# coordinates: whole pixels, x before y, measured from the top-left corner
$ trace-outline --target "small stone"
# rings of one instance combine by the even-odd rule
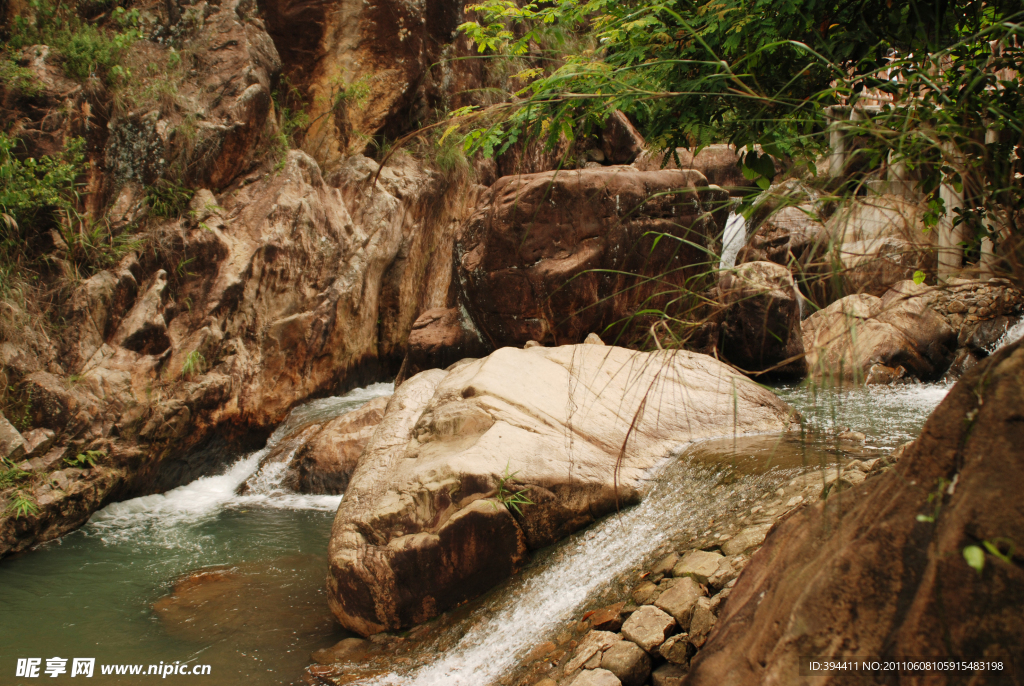
[[[583,342],[584,344],[595,345],[599,345],[604,346],[605,344],[601,338],[595,333],[589,333]]]
[[[550,641],[547,641],[535,647],[526,658],[526,662],[534,662],[547,656],[554,652],[557,648],[556,644]]]
[[[673,576],[678,577],[691,576],[699,583],[706,584],[710,576],[714,574],[723,556],[719,553],[704,551],[694,551],[684,556],[680,562],[673,568]]]
[[[557,686],[557,682],[550,678],[544,678],[534,684],[534,686]]]
[[[960,314],[966,311],[966,307],[962,301],[956,300],[952,300],[949,304],[947,311],[952,314]]]
[[[803,496],[798,495],[791,498],[786,504],[786,508],[790,508],[800,504],[803,500]]]
[[[745,562],[744,558],[737,556],[723,559],[715,573],[709,580],[709,585],[716,589],[720,589],[730,582],[738,577]]]
[[[523,348],[528,349],[536,347],[542,347],[542,344],[534,340],[529,340],[524,344]]]
[[[710,610],[716,617],[720,614],[721,608],[725,601],[731,593],[731,588],[735,582],[735,578],[727,587],[723,589],[710,600]]]
[[[844,440],[854,442],[863,442],[867,439],[865,433],[848,430],[841,433],[836,437],[840,440]]]
[[[623,625],[621,634],[627,639],[632,641],[649,653],[662,644],[666,638],[676,626],[676,621],[669,615],[653,605],[644,605],[631,615]]]
[[[674,552],[660,560],[652,569],[651,572],[652,576],[659,573],[663,575],[669,574],[678,561],[680,556]]]
[[[601,667],[610,671],[619,679],[624,686],[642,686],[651,672],[651,659],[645,651],[631,641],[620,641],[609,648],[604,653],[601,659]]]
[[[612,673],[606,669],[598,668],[591,670],[586,670],[582,672],[571,682],[570,686],[621,686],[620,680]]]
[[[687,652],[688,640],[689,636],[686,632],[669,637],[659,648],[659,652],[668,662],[684,666],[688,665],[689,661]]]
[[[668,663],[655,670],[652,674],[652,686],[682,686],[687,675],[687,670],[676,664]]]
[[[658,585],[650,581],[644,581],[635,588],[631,596],[634,601],[638,606],[652,604],[659,596],[663,589],[659,588]]]
[[[622,612],[626,602],[620,602],[598,610],[590,617],[591,625],[593,628],[603,631],[616,632],[622,627]]]
[[[591,631],[584,638],[579,645],[572,659],[566,664],[564,673],[568,675],[585,664],[595,653],[599,653],[614,643],[622,640],[621,637],[613,633],[605,631]]]
[[[698,599],[703,596],[703,591],[698,583],[691,577],[684,577],[671,589],[662,594],[658,599],[655,605],[669,614],[676,620],[680,629],[684,631],[688,628],[693,609]]]
[[[711,600],[706,598],[700,598],[694,610],[690,625],[689,638],[691,644],[698,648],[702,647],[714,626],[716,619],[711,609]]]

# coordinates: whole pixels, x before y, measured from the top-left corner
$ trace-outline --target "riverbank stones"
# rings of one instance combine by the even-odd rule
[[[621,682],[623,686],[642,686],[651,672],[652,661],[649,655],[637,645],[630,641],[621,641],[614,644],[605,651],[602,657],[600,667],[613,673]]]
[[[672,588],[660,595],[655,605],[673,617],[681,630],[686,631],[689,626],[693,610],[699,598],[703,597],[704,593],[700,585],[691,577],[683,577]]]
[[[635,643],[649,653],[659,647],[671,633],[676,626],[676,622],[674,618],[657,607],[652,605],[644,605],[636,610],[626,621],[622,627],[622,636]]]
[[[678,564],[672,569],[673,577],[691,577],[700,584],[707,584],[710,577],[715,574],[724,555],[714,552],[699,550],[686,554]]]
[[[622,682],[611,672],[605,669],[598,668],[593,670],[587,670],[581,673],[571,682],[570,686],[622,686]]]

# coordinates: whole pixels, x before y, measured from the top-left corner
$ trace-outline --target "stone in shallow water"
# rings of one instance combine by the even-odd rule
[[[590,617],[591,626],[595,629],[606,631],[618,631],[622,625],[622,611],[625,605],[623,601],[598,610]]]
[[[607,649],[602,656],[600,666],[614,674],[624,686],[642,686],[651,671],[651,659],[645,651],[631,641],[620,641]]]
[[[653,605],[646,605],[641,607],[630,616],[623,625],[621,634],[638,645],[646,651],[651,652],[660,646],[675,627],[676,623],[672,617]]]
[[[365,658],[372,649],[373,645],[370,641],[357,638],[346,638],[329,648],[315,651],[310,655],[313,660],[321,664],[332,664],[344,662],[357,662]]]

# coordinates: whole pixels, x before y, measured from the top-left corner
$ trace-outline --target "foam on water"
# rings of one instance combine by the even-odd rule
[[[1018,322],[1008,329],[1003,335],[991,348],[988,352],[993,353],[1002,348],[1017,342],[1024,336],[1024,318],[1021,318]]]
[[[393,383],[379,383],[339,396],[315,400],[295,408],[269,438],[266,447],[242,457],[221,474],[203,477],[162,494],[144,496],[112,504],[93,514],[86,528],[86,534],[98,535],[107,541],[150,540],[169,547],[194,546],[195,527],[208,521],[225,508],[266,507],[305,510],[335,511],[340,504],[342,496],[326,495],[305,495],[286,490],[280,483],[287,470],[288,460],[259,468],[263,458],[295,428],[314,421],[325,421],[358,407],[371,399],[393,394]],[[245,495],[237,495],[237,489],[258,471],[257,486]]]

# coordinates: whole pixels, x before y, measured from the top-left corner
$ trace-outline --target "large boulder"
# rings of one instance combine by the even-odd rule
[[[683,148],[678,148],[672,153],[645,153],[633,164],[641,170],[674,169],[694,170],[700,172],[710,183],[721,187],[731,194],[745,194],[757,189],[755,184],[743,176],[741,164],[741,156],[734,147],[728,144],[713,144],[703,148],[695,155],[693,151]],[[775,167],[780,166],[773,160]]]
[[[1024,513],[1018,503],[1024,486],[1024,453],[1020,448],[1020,408],[1024,406],[1024,347],[1019,342],[983,360],[955,385],[893,470],[864,484],[800,510],[778,524],[740,576],[709,640],[691,665],[688,685],[705,686],[801,683],[805,678],[799,669],[802,658],[872,657],[876,659],[949,657],[1003,661],[1004,670],[973,675],[979,683],[1006,683],[1010,663],[1024,653]],[[962,683],[971,677],[933,671],[903,678],[911,683]],[[863,683],[864,673],[838,672],[818,678],[824,683]]]
[[[336,517],[329,546],[328,603],[343,626],[364,635],[416,624],[479,594],[520,567],[530,550],[544,547],[616,509],[638,501],[645,473],[676,447],[688,441],[732,433],[782,431],[789,427],[791,409],[775,396],[711,357],[689,352],[640,353],[612,346],[581,345],[556,347],[503,348],[482,359],[461,362],[448,371],[428,369],[399,386],[385,416],[364,451]]]
[[[521,346],[531,339],[546,344],[578,343],[588,334],[616,324],[605,338],[646,332],[652,322],[635,320],[633,314],[640,308],[654,308],[678,301],[676,289],[700,290],[699,276],[707,272],[707,249],[715,249],[726,218],[725,192],[708,186],[700,172],[671,170],[641,172],[631,167],[603,167],[500,178],[484,195],[456,239],[455,254],[460,301],[491,350],[506,345]]]
[[[809,373],[816,378],[860,382],[866,380],[873,365],[878,364],[895,369],[902,366],[911,376],[923,380],[934,380],[940,378],[952,362],[957,340],[956,334],[944,319],[931,309],[925,288],[915,288],[913,282],[902,282],[898,288],[890,289],[883,298],[865,294],[847,296],[816,312],[802,322],[803,342]]]
[[[748,262],[721,274],[718,287],[720,301],[723,307],[719,347],[723,357],[746,372],[768,372],[773,376],[803,376],[806,372],[801,322],[801,298],[790,272],[786,267],[770,262]]]

